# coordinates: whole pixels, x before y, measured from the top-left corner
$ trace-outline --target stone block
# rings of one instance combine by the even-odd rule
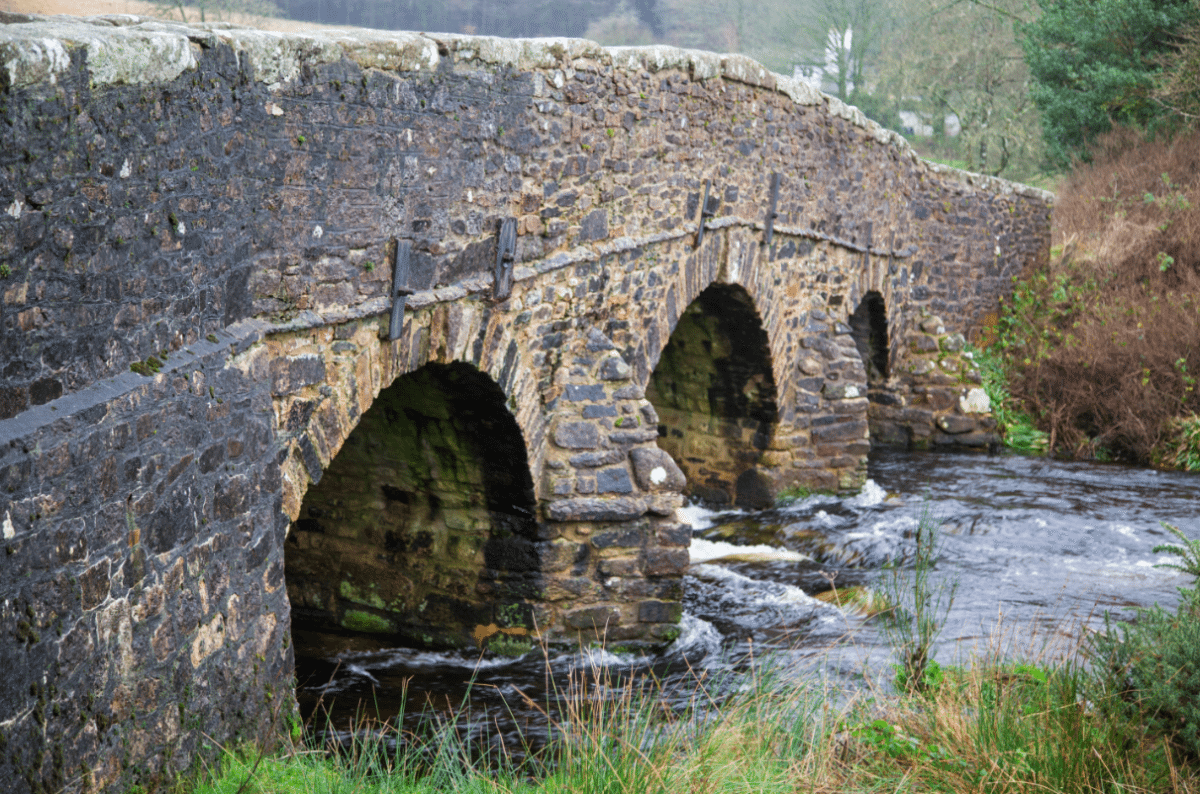
[[[649,428],[629,430],[620,430],[609,433],[608,437],[611,443],[620,445],[642,443],[654,441],[658,438],[658,431],[654,426]]]
[[[558,500],[550,503],[546,508],[547,517],[554,521],[624,521],[643,515],[646,511],[646,504],[644,500],[634,497],[608,497],[606,498],[582,498]]]
[[[564,613],[563,622],[569,627],[574,629],[603,631],[607,626],[616,626],[620,624],[620,612],[616,608],[607,606],[595,606],[575,609]]]
[[[766,467],[772,467],[785,466],[790,463],[792,456],[790,452],[773,450],[769,449],[763,452],[759,460],[760,465]]]
[[[919,327],[922,331],[928,334],[945,334],[944,324],[941,318],[935,315],[932,315],[925,318],[920,322]]]
[[[650,548],[643,551],[643,571],[648,576],[680,576],[686,572],[690,564],[690,555],[686,548]]]
[[[977,429],[977,422],[973,418],[956,414],[940,415],[936,421],[937,426],[944,432],[950,434],[959,434],[971,431]]]
[[[630,451],[629,455],[633,465],[635,477],[640,488],[646,491],[682,491],[687,485],[686,476],[667,452],[657,447],[639,447]]]
[[[909,432],[906,426],[893,421],[883,420],[871,420],[870,425],[870,433],[871,443],[875,443],[887,445],[906,445],[909,440]]]
[[[620,356],[612,355],[601,364],[599,375],[602,379],[611,381],[618,380],[625,380],[629,379],[632,373],[632,369]]]
[[[560,422],[554,433],[554,441],[560,447],[567,449],[593,449],[599,446],[600,438],[599,431],[595,424],[587,422]]]
[[[678,623],[682,616],[682,603],[653,600],[641,601],[638,607],[638,620],[642,622],[663,623]]]
[[[812,428],[812,436],[814,443],[821,443],[841,441],[850,441],[864,438],[868,432],[867,422],[863,419],[855,419],[818,427]]]
[[[591,543],[596,549],[617,548],[635,548],[644,545],[648,537],[648,532],[644,527],[636,526],[632,527],[616,528],[597,532],[591,536]]]
[[[597,564],[597,571],[604,576],[632,577],[641,575],[641,561],[636,558],[615,558],[600,560]]]
[[[840,382],[835,383],[826,383],[822,390],[824,397],[829,400],[839,400],[857,398],[864,395],[865,390],[861,390],[859,384]]]
[[[667,492],[653,494],[647,499],[648,508],[648,512],[653,515],[668,517],[673,517],[678,509],[683,506],[683,495],[676,493]]]
[[[933,353],[938,351],[938,343],[937,339],[931,336],[923,335],[916,335],[910,338],[910,349],[920,353]]]
[[[625,494],[633,492],[633,486],[627,469],[622,466],[597,470],[596,475],[596,483],[598,494],[613,493]]]
[[[625,454],[618,450],[603,450],[599,451],[582,453],[571,456],[568,461],[573,468],[594,468],[617,463],[625,459]]]
[[[564,571],[585,560],[588,554],[588,549],[586,545],[565,540],[552,541],[535,544],[539,562],[539,569],[546,573],[554,573]]]
[[[955,407],[959,398],[958,389],[946,387],[931,387],[919,390],[924,394],[927,403],[932,410],[937,411],[948,411]]]
[[[957,353],[962,351],[967,343],[962,333],[953,333],[946,336],[940,340],[940,346],[943,351],[949,353]]]
[[[820,376],[823,372],[823,366],[821,362],[811,357],[803,357],[798,365],[799,371],[805,375],[812,377]]]
[[[586,385],[572,384],[565,385],[565,398],[569,401],[590,401],[594,402],[607,400],[607,396],[603,385],[591,384]]]
[[[326,376],[324,357],[316,355],[306,355],[289,359],[277,359],[271,362],[272,393],[277,396],[294,393],[307,386],[323,383]]]

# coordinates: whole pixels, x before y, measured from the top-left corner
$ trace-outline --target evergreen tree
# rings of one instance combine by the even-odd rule
[[[1022,27],[1022,44],[1032,81],[1031,95],[1040,111],[1048,155],[1054,166],[1066,168],[1076,159],[1089,160],[1089,146],[1094,137],[1111,129],[1114,123],[1152,129],[1165,114],[1161,105],[1153,100],[1153,89],[1163,56],[1173,51],[1179,42],[1177,35],[1200,16],[1200,7],[1192,0],[1052,0],[1046,3],[1039,18]]]

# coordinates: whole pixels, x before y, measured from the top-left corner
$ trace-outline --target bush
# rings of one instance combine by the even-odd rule
[[[1090,651],[1098,665],[1099,691],[1095,699],[1104,710],[1133,724],[1142,724],[1148,736],[1168,739],[1174,747],[1192,762],[1200,762],[1200,597],[1195,589],[1185,587],[1181,592],[1183,599],[1174,615],[1157,606],[1139,612],[1134,623],[1114,629],[1107,614],[1105,631],[1092,636]],[[1159,566],[1172,568],[1200,577],[1200,540],[1189,540],[1176,528],[1163,524],[1184,543],[1155,546],[1154,551],[1171,553],[1182,558],[1182,564],[1166,563]]]
[[[1200,410],[1195,383],[1200,360],[1200,133],[1181,138],[1172,143],[1142,141],[1129,131],[1119,131],[1100,140],[1095,164],[1078,169],[1063,187],[1055,212],[1054,251],[1050,263],[1019,280],[998,325],[998,344],[1009,368],[1009,389],[1048,434],[1050,450],[1078,457],[1111,456],[1142,463],[1165,454],[1156,450],[1172,438],[1171,419]]]

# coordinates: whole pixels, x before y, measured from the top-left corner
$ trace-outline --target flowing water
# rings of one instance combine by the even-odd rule
[[[680,639],[663,656],[650,660],[598,651],[545,658],[538,652],[516,660],[398,649],[335,651],[328,646],[297,640],[298,698],[304,711],[341,734],[359,717],[392,716],[403,710],[410,730],[456,713],[461,731],[515,748],[546,734],[547,717],[539,705],[546,703],[546,692],[579,672],[603,668],[620,677],[653,671],[673,698],[687,700],[694,670],[734,670],[769,648],[782,671],[812,670],[817,664],[849,688],[886,675],[892,655],[875,619],[812,597],[824,591],[872,585],[911,558],[914,531],[924,512],[940,522],[942,543],[934,582],[957,582],[957,593],[936,650],[943,662],[965,661],[1003,638],[1030,653],[1073,647],[1085,630],[1103,625],[1104,611],[1127,616],[1138,606],[1174,606],[1189,577],[1154,565],[1177,559],[1151,551],[1155,545],[1175,541],[1159,522],[1177,525],[1190,538],[1200,537],[1200,477],[1137,468],[1009,456],[872,452],[867,486],[853,498],[812,496],[787,507],[764,511],[716,513],[694,505],[680,512],[695,530],[690,571],[685,581],[685,612]]]

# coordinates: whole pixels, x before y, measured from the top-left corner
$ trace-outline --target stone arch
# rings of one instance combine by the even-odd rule
[[[775,500],[771,480],[757,470],[764,451],[769,448],[779,419],[775,373],[767,334],[750,293],[740,284],[713,282],[682,310],[649,378],[645,393],[658,414],[659,446],[674,458],[688,478],[690,494],[714,503],[758,507],[769,505]]]
[[[310,484],[317,483],[360,419],[383,389],[400,377],[430,363],[466,362],[490,377],[501,390],[524,439],[530,470],[540,470],[546,438],[546,418],[541,408],[537,376],[519,362],[519,350],[529,342],[508,311],[473,294],[451,303],[435,303],[407,314],[402,336],[393,342],[386,339],[386,319],[372,319],[272,335],[246,353],[238,366],[251,376],[271,379],[276,429],[287,452],[281,463],[282,511],[291,521],[298,519],[301,501]],[[536,492],[540,482],[534,477]]]
[[[295,628],[383,635],[389,642],[438,647],[474,645],[478,626],[523,626],[531,623],[529,599],[538,589],[536,499],[521,430],[508,408],[505,394],[491,378],[468,363],[429,363],[396,378],[364,413],[319,481],[308,488],[285,547],[285,572]]]

